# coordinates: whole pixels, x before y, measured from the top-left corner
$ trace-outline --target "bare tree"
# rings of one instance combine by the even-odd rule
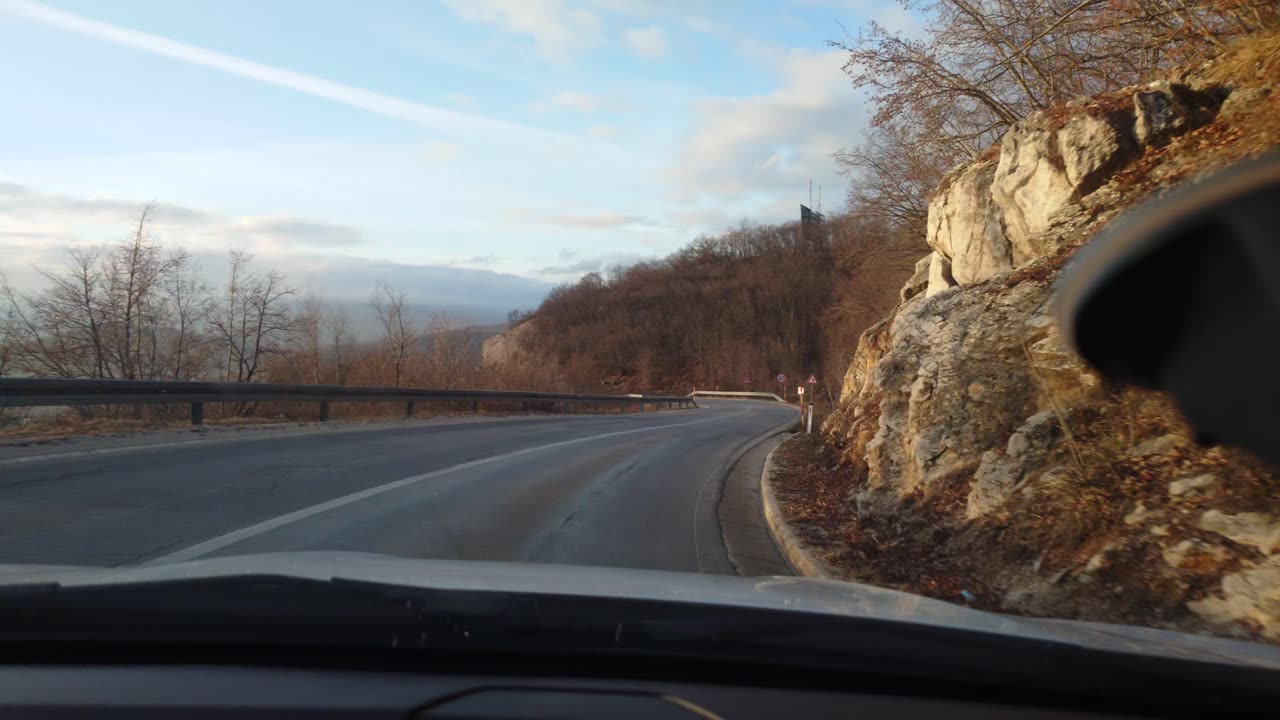
[[[170,256],[166,273],[162,277],[161,284],[168,310],[169,332],[172,338],[167,367],[172,378],[176,380],[191,380],[199,376],[207,357],[202,351],[208,343],[204,331],[212,310],[211,288],[201,277],[199,265],[183,250],[179,249]]]
[[[325,314],[322,322],[324,331],[329,335],[327,341],[334,367],[334,379],[337,384],[344,385],[349,382],[353,358],[355,354],[354,338],[351,332],[349,317],[343,309],[339,308]]]
[[[231,251],[229,259],[230,272],[221,309],[210,321],[226,350],[225,380],[249,383],[255,379],[262,365],[263,357],[283,352],[283,343],[294,329],[293,316],[288,304],[288,298],[296,292],[276,270],[269,270],[264,276],[253,273],[248,266],[252,256],[242,251]]]
[[[421,337],[412,320],[406,313],[406,300],[403,292],[393,292],[388,285],[384,284],[379,287],[370,301],[376,313],[383,332],[382,344],[386,359],[391,368],[394,387],[400,387],[407,374],[411,356]]]
[[[103,284],[110,320],[105,333],[108,359],[115,366],[119,377],[126,379],[138,379],[156,376],[156,366],[159,352],[157,332],[160,319],[155,294],[159,279],[167,269],[167,264],[153,240],[149,227],[155,211],[153,203],[142,208],[130,237],[112,248],[106,257]]]
[[[460,387],[467,377],[474,359],[468,339],[468,329],[464,326],[457,328],[446,314],[433,314],[429,322],[426,340],[429,346],[428,365],[428,383],[434,387]]]
[[[309,292],[303,299],[296,314],[294,341],[290,349],[290,354],[298,376],[307,382],[321,384],[325,382],[324,345],[323,337],[325,309],[323,298],[315,292]]]
[[[904,0],[903,5],[928,19],[922,37],[891,32],[873,22],[857,34],[832,44],[850,52],[845,68],[855,85],[872,93],[875,126],[907,125],[917,140],[931,146],[935,154],[958,161],[980,152],[1015,122],[1032,111],[1139,82],[1172,63],[1193,61],[1215,51],[1228,36],[1275,27],[1280,19],[1280,4],[1269,0],[949,0]]]
[[[880,231],[887,231],[908,242],[913,241],[922,248],[927,226],[928,199],[955,158],[935,153],[933,147],[917,138],[910,127],[895,122],[872,129],[862,143],[838,152],[834,159],[851,179],[848,200],[851,213],[878,221]]]

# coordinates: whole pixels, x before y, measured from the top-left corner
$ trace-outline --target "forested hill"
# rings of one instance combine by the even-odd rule
[[[604,388],[644,390],[735,389],[775,389],[778,372],[797,379],[814,372],[835,393],[859,333],[896,303],[896,293],[924,249],[892,240],[890,234],[848,215],[820,224],[746,225],[716,237],[702,237],[665,259],[612,270],[607,277],[593,272],[575,284],[558,286],[531,316],[527,331],[519,334],[528,349],[558,366],[561,383],[575,390]]]

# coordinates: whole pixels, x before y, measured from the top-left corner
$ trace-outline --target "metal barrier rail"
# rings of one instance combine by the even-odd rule
[[[413,413],[415,401],[471,402],[476,411],[480,402],[523,402],[527,411],[529,402],[560,402],[562,411],[567,413],[574,404],[593,405],[599,410],[605,403],[618,403],[620,408],[632,405],[678,408],[697,405],[691,397],[677,396],[601,395],[482,390],[461,390],[288,384],[70,379],[0,379],[0,407],[29,407],[75,405],[156,403],[190,403],[192,424],[202,424],[204,403],[258,401],[315,402],[320,403],[320,421],[329,419],[329,402],[356,401],[404,401],[408,415]]]
[[[762,392],[728,391],[696,391],[687,396],[691,398],[698,397],[711,397],[742,398],[768,400],[773,400],[779,402],[787,402],[774,393]]]

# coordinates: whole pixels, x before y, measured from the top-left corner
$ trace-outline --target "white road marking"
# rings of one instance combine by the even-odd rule
[[[608,438],[719,421],[747,413],[749,409],[731,414],[685,422],[612,432],[532,447],[475,460],[390,482],[295,511],[216,537],[142,563],[143,566],[180,562],[195,559],[242,541],[274,530],[289,524],[378,495],[451,473],[540,451]]]
[[[212,432],[197,439],[165,441],[22,456],[0,459],[0,466],[158,450],[194,446],[214,446],[222,444],[313,437],[321,435],[378,432],[389,430],[442,427],[478,423],[523,422],[552,422],[564,420],[561,416],[527,417],[494,416],[490,417],[417,419],[398,421],[377,421],[367,424],[343,426],[344,421],[337,421],[331,424],[310,423],[284,428],[243,426],[253,431],[238,430],[233,426],[212,427]]]

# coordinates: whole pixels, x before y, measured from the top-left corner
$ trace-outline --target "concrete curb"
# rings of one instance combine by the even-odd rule
[[[785,440],[766,457],[761,477],[761,495],[763,500],[765,520],[776,545],[782,555],[792,567],[797,575],[818,578],[839,578],[828,565],[810,552],[805,544],[792,530],[785,520],[772,488],[771,480],[774,464],[774,454],[786,444]]]
[[[761,446],[780,436],[779,444],[789,436],[789,430],[799,420],[797,415],[754,437],[740,445],[717,474],[720,478],[720,492],[716,510],[720,528],[721,541],[731,566],[742,576],[782,575],[791,572],[790,565],[778,551],[776,543],[764,517],[763,504],[759,495],[759,470],[738,473],[739,466]],[[760,457],[758,466],[762,471],[764,460]]]

